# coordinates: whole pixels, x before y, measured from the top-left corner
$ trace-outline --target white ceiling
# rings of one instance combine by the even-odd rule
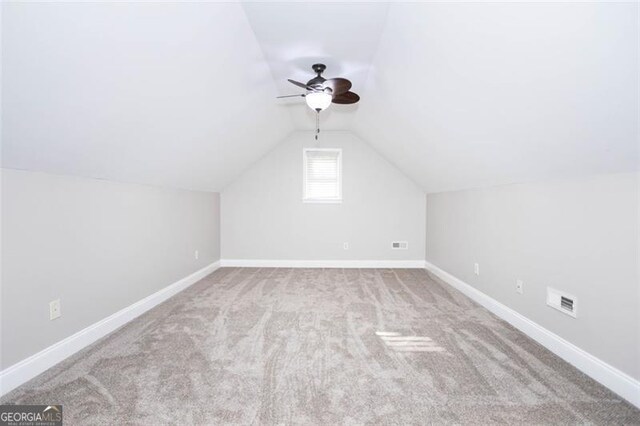
[[[218,190],[294,130],[286,108],[274,101],[277,92],[263,55],[240,4],[182,3],[3,3],[3,67],[2,71],[3,95],[3,166],[116,180],[206,190]]]
[[[328,69],[323,73],[324,78],[339,77],[347,78],[355,84],[351,90],[357,93],[361,92],[367,80],[369,71],[387,16],[388,4],[384,3],[243,3],[251,26],[264,53],[280,95],[296,94],[305,92],[288,82],[288,78],[305,83],[316,75],[310,67],[315,63],[324,63]],[[322,130],[343,130],[349,127],[359,104],[351,105],[334,105],[322,113]],[[279,104],[288,106],[296,129],[310,130],[315,128],[315,113],[306,106],[303,98],[278,100]]]
[[[314,116],[301,99],[276,100],[274,96],[300,92],[285,79],[309,80],[313,62],[327,63],[326,77],[348,77],[363,100],[355,106],[334,105],[322,114],[321,128],[352,130],[430,192],[587,174],[638,170],[638,3],[392,3],[107,3],[3,3],[2,120],[2,166],[195,189],[219,190],[295,129],[313,129]]]
[[[355,132],[430,192],[638,169],[638,3],[433,3],[429,4],[392,4],[365,93],[353,124]]]

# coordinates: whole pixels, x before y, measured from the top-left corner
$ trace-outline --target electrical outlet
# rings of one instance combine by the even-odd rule
[[[474,263],[474,274],[479,276],[480,274],[480,270],[479,263]]]
[[[344,250],[348,250],[349,248],[349,244],[348,242],[344,242],[343,244],[343,248]]]
[[[194,257],[197,261],[199,258],[199,251],[197,250],[196,249],[194,253]]]
[[[56,299],[56,300],[50,302],[49,306],[50,310],[50,320],[53,320],[60,317],[61,315],[61,308],[60,299]]]
[[[523,281],[518,279],[516,282],[516,292],[520,294],[523,294]]]

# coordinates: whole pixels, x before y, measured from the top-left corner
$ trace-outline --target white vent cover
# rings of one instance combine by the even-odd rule
[[[567,293],[562,292],[549,287],[547,287],[547,305],[548,305],[562,312],[575,318],[577,317],[577,299],[573,296]]]
[[[408,242],[404,241],[396,241],[392,242],[392,249],[397,250],[407,250],[408,248]]]

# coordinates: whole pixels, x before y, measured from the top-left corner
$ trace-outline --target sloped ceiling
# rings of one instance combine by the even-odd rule
[[[132,182],[205,190],[218,190],[292,131],[293,127],[287,108],[275,103],[276,89],[260,48],[240,4],[182,3],[3,3],[3,95],[3,166]]]
[[[544,179],[633,170],[638,168],[638,5],[630,3],[462,3],[394,4],[390,6],[386,25],[372,68],[366,92],[352,125],[356,133],[417,181],[428,192],[443,191]]]
[[[638,5],[634,3],[231,3],[43,3],[4,3],[3,7],[2,126],[2,165],[8,167],[206,190],[219,190],[295,129],[313,129],[313,115],[301,99],[276,100],[275,95],[299,93],[285,78],[307,81],[313,62],[327,63],[327,75],[350,78],[363,100],[354,106],[334,106],[322,113],[321,128],[354,131],[429,192],[638,169]]]

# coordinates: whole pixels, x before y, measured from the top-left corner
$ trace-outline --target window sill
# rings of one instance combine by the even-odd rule
[[[309,203],[328,204],[340,204],[342,203],[342,199],[302,199],[303,203]]]

